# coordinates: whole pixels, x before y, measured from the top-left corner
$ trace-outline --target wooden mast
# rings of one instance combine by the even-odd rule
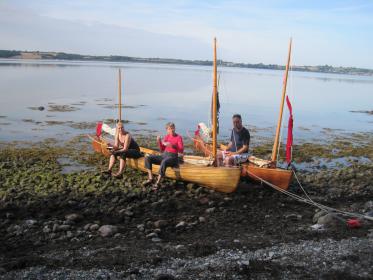
[[[118,121],[121,122],[122,120],[122,112],[121,103],[122,105],[121,97],[122,93],[121,90],[122,92],[121,79],[121,69],[119,69],[118,74],[118,91],[119,99],[118,97],[119,102],[118,107],[119,112],[118,113]]]
[[[212,103],[213,101],[212,116],[212,142],[213,140],[212,151],[213,159],[216,159],[217,153],[217,65],[216,42],[216,38],[214,38],[213,55],[213,96]]]
[[[282,120],[283,110],[286,92],[287,83],[289,67],[291,54],[292,40],[292,38],[290,38],[288,54],[287,62],[283,84],[282,93],[282,97],[280,106],[280,110],[276,133],[274,144],[272,152],[272,156],[271,158],[273,162],[276,162],[277,158],[277,153],[279,142],[280,133]]]

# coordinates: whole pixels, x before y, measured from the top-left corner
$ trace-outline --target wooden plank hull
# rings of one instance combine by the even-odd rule
[[[235,167],[218,167],[198,165],[187,163],[183,163],[177,168],[167,168],[166,173],[166,177],[172,179],[190,182],[213,189],[220,192],[230,193],[235,191],[239,182],[241,173],[241,168]],[[107,143],[96,137],[91,137],[93,149],[97,152],[109,157],[111,155],[107,149]],[[146,171],[144,162],[145,158],[143,157],[138,159],[132,159],[128,158],[126,162],[129,167],[143,171]],[[152,173],[159,174],[159,165],[152,165]],[[149,154],[157,154],[158,152],[153,150],[142,148],[143,151]],[[197,158],[194,155],[193,158]]]
[[[289,186],[292,179],[292,172],[293,171],[279,168],[264,167],[260,167],[250,163],[243,163],[242,166],[242,170],[241,177],[248,177],[254,181],[259,182],[261,181],[258,177],[282,189],[287,190]],[[195,149],[203,153],[207,156],[211,151],[211,145],[203,142],[202,138],[197,136],[194,141],[194,145]],[[221,145],[221,148],[225,146]]]
[[[260,167],[249,163],[242,164],[242,176],[248,177],[255,181],[260,182],[258,177],[282,189],[287,190],[292,179],[292,172],[293,171],[279,168]]]

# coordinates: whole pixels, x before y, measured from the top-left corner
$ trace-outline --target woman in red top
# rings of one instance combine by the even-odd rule
[[[167,135],[162,140],[160,136],[157,137],[157,141],[160,149],[163,153],[160,155],[150,155],[145,158],[145,166],[148,172],[148,180],[144,182],[144,186],[153,183],[152,164],[159,164],[160,168],[159,175],[153,189],[156,190],[159,188],[159,184],[161,180],[165,175],[166,168],[178,166],[178,153],[182,154],[184,149],[182,137],[175,132],[175,127],[174,123],[170,122],[166,124]]]

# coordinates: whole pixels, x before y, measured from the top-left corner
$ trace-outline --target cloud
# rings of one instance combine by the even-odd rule
[[[15,14],[2,10],[0,13],[0,36],[8,39],[3,41],[2,48],[8,49],[60,51],[87,54],[104,55],[120,55],[144,57],[169,57],[174,58],[197,59],[210,56],[210,46],[202,42],[197,39],[179,36],[175,36],[164,34],[159,34],[139,29],[129,28],[99,23],[95,23],[85,24],[86,23],[51,18],[23,11],[22,13]]]

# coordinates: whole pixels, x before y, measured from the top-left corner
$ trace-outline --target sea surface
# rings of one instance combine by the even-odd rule
[[[118,118],[118,110],[115,106],[118,101],[118,69],[122,69],[122,101],[124,105],[122,116],[127,121],[126,128],[136,134],[164,134],[164,123],[173,120],[179,133],[186,137],[192,135],[199,122],[209,123],[212,91],[212,67],[140,63],[120,63],[96,62],[20,60],[0,60],[0,141],[24,140],[29,141],[36,141],[48,138],[68,139],[80,134],[94,132],[94,122]],[[292,103],[294,118],[294,142],[306,141],[326,138],[335,133],[373,133],[373,115],[351,111],[373,111],[373,77],[301,72],[290,72],[287,92]],[[278,118],[284,71],[219,67],[220,138],[227,138],[230,134],[232,114],[238,113],[242,115],[244,125],[249,128],[253,139],[269,138],[273,137]],[[288,111],[285,104],[283,123],[285,137],[288,118]],[[44,111],[37,108],[44,107]]]

